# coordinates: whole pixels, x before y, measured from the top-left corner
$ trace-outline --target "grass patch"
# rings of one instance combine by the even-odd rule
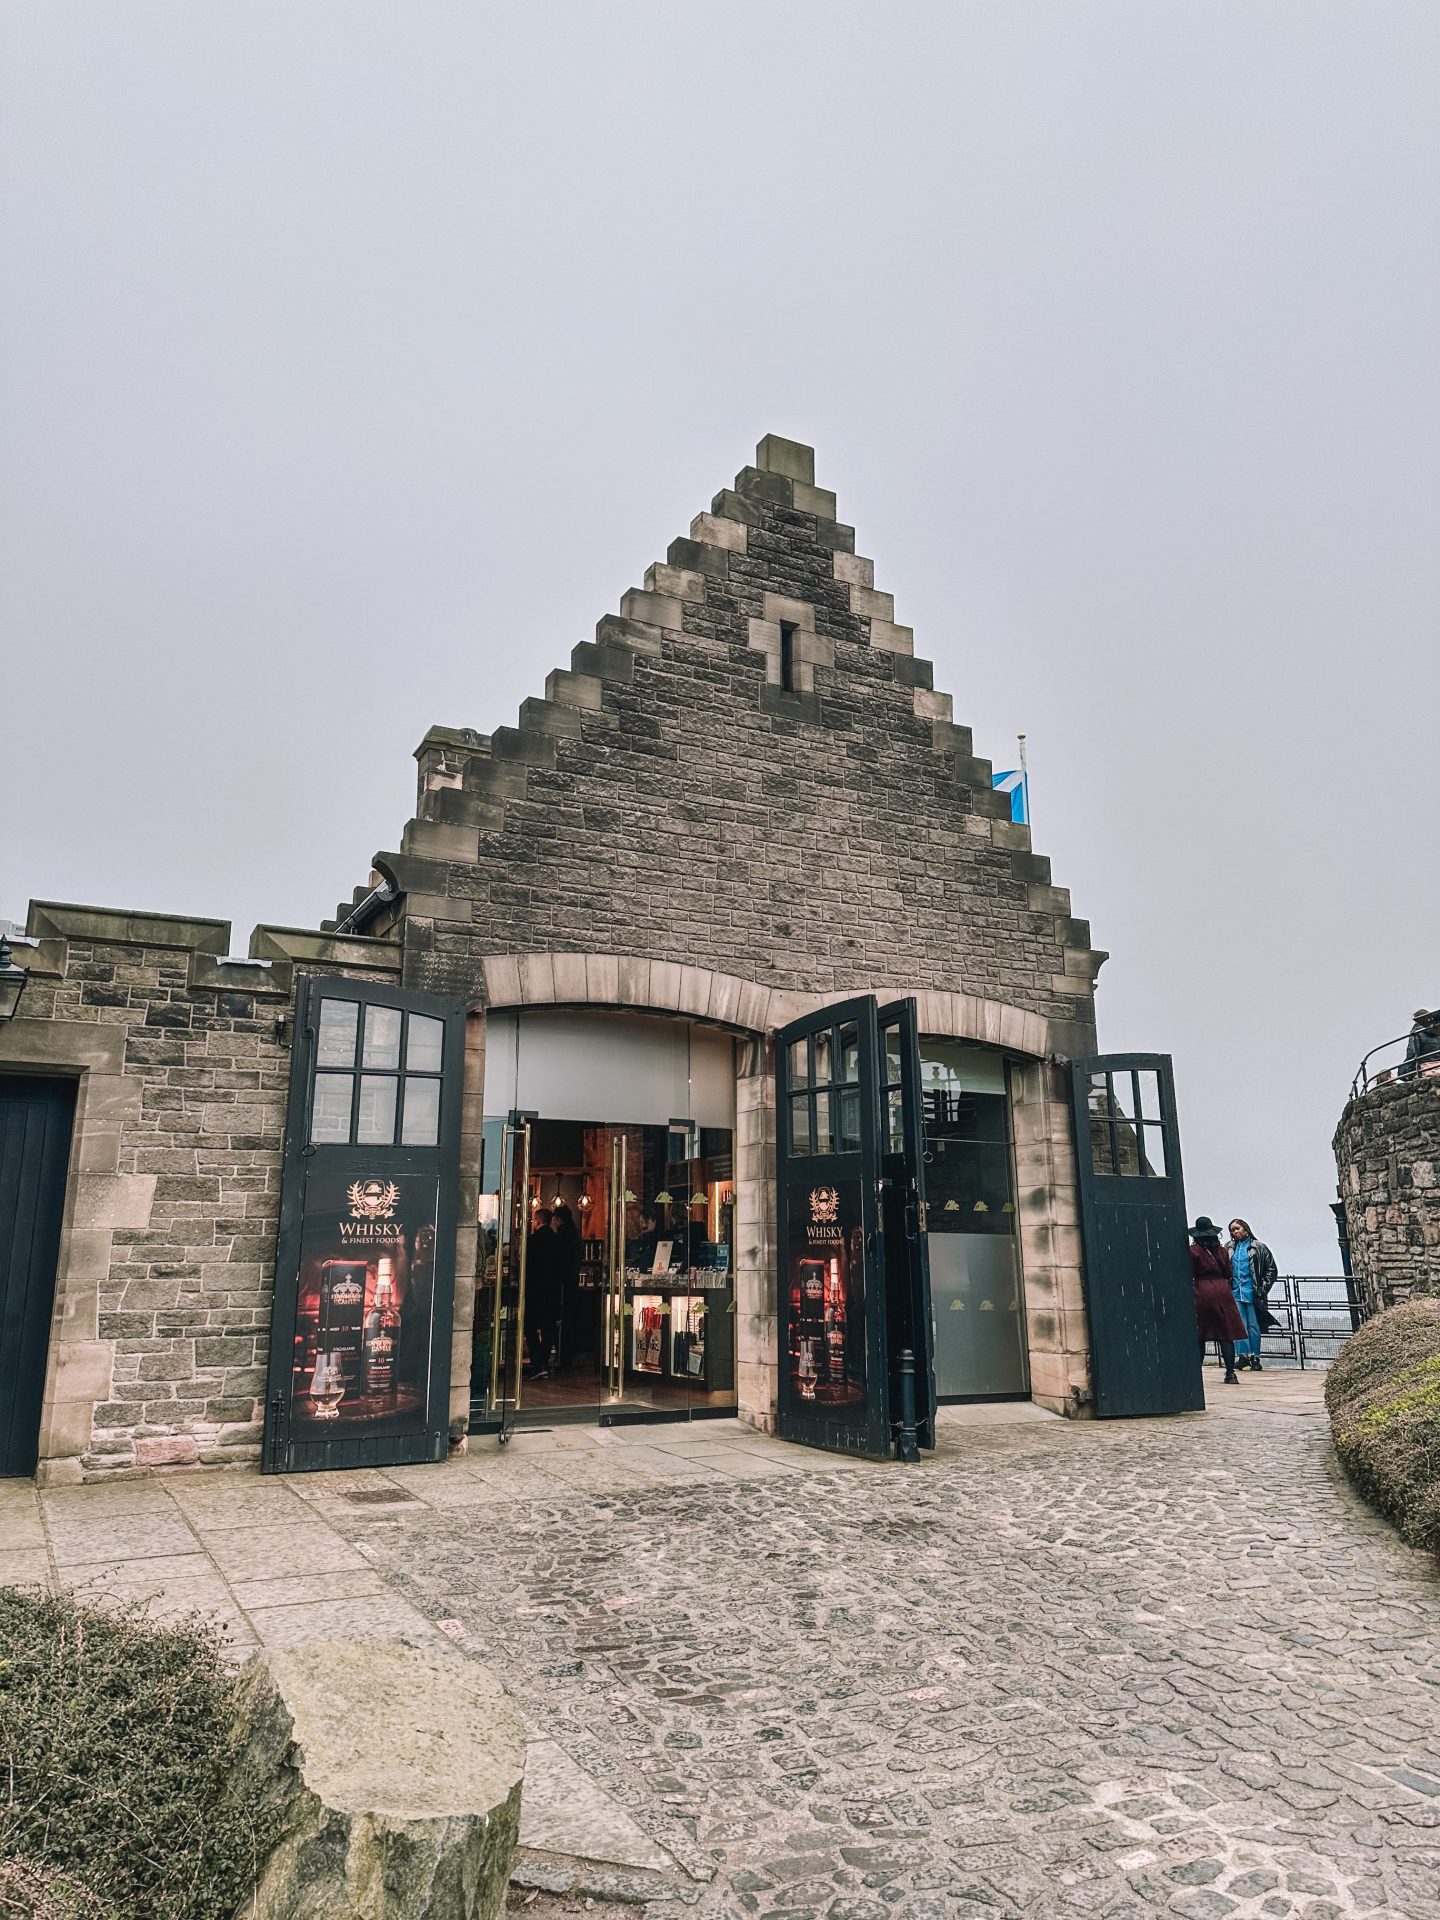
[[[72,1598],[0,1589],[0,1920],[22,1915],[41,1920],[228,1920],[251,1887],[268,1836],[257,1831],[251,1811],[226,1793],[234,1739],[234,1682],[221,1658],[219,1636],[206,1625],[158,1628],[133,1611],[103,1612],[82,1607]]]
[[[1421,1297],[1384,1312],[1361,1328],[1345,1346],[1326,1380],[1326,1400],[1339,1457],[1360,1494],[1395,1524],[1407,1544],[1440,1554],[1440,1298]]]

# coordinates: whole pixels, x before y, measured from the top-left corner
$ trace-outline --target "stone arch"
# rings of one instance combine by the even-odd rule
[[[530,1006],[609,1007],[682,1015],[761,1037],[814,1009],[854,994],[904,995],[904,985],[867,983],[822,994],[776,988],[699,966],[609,954],[531,953],[485,957],[479,962],[486,1006],[500,1011]],[[1050,1019],[1022,1009],[961,992],[917,992],[920,1030],[967,1040],[1040,1059],[1060,1051]]]

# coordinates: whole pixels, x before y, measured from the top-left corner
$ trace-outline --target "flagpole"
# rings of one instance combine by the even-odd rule
[[[1033,826],[1031,814],[1028,780],[1028,770],[1026,748],[1026,735],[1022,732],[1017,735],[1022,788],[1024,799],[1026,825]]]

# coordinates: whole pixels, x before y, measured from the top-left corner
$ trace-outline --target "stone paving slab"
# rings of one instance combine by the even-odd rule
[[[334,1634],[458,1644],[502,1673],[532,1727],[538,1770],[526,1845],[562,1855],[582,1845],[623,1873],[663,1858],[679,1892],[652,1902],[652,1920],[686,1911],[763,1920],[926,1920],[1103,1914],[1114,1920],[1334,1920],[1335,1915],[1440,1920],[1440,1579],[1355,1500],[1336,1472],[1315,1376],[1265,1373],[1224,1392],[1209,1378],[1210,1412],[1160,1421],[1068,1424],[1025,1406],[942,1409],[939,1452],[918,1469],[836,1460],[723,1422],[526,1435],[438,1467],[263,1481],[253,1475],[177,1476],[44,1497],[1,1488],[0,1579],[76,1584],[89,1572],[118,1595],[152,1590],[157,1609],[207,1601],[244,1648]],[[356,1506],[345,1494],[383,1487],[396,1503]],[[101,1541],[108,1558],[76,1559],[73,1548]]]

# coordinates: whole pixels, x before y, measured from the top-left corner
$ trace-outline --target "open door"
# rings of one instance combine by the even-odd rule
[[[298,988],[285,1140],[262,1465],[269,1472],[419,1463],[447,1457],[464,1016],[452,1002],[363,980],[302,975]]]
[[[1202,1409],[1204,1396],[1188,1248],[1186,1215],[1171,1063],[1165,1055],[1123,1053],[1074,1062],[1071,1070],[1085,1281],[1095,1413],[1099,1417],[1143,1416]]]
[[[891,1406],[883,1231],[880,1210],[878,1031],[874,997],[845,1001],[792,1023],[777,1034],[779,1425],[783,1436],[832,1450],[882,1457],[891,1442]]]
[[[935,1441],[936,1385],[934,1363],[934,1329],[928,1260],[927,1212],[924,1181],[923,1101],[916,1002],[908,997],[877,1010],[880,1050],[882,1202],[890,1347],[895,1410],[903,1425],[901,1369],[905,1352],[913,1356],[916,1437],[920,1447],[933,1448]]]

